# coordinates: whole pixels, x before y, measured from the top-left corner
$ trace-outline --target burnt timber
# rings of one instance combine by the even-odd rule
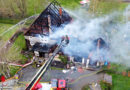
[[[30,36],[30,35],[32,36],[34,34],[47,34],[49,33],[49,29],[50,27],[53,33],[55,30],[55,28],[57,28],[61,26],[62,24],[66,24],[70,22],[72,18],[71,18],[67,12],[64,12],[66,11],[62,8],[61,7],[59,3],[55,0],[54,1],[50,3],[50,4],[40,15],[33,23],[29,28],[29,30],[24,34]],[[60,10],[62,10],[62,14],[60,16]],[[49,25],[49,21],[52,21],[50,22],[51,24],[51,28]],[[47,19],[51,18],[50,19],[50,20]]]

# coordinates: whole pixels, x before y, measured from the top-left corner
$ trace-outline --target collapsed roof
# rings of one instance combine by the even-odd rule
[[[32,36],[34,34],[48,34],[49,32],[50,27],[52,32],[56,31],[54,29],[61,26],[62,24],[66,24],[70,22],[71,20],[71,18],[68,13],[63,10],[63,8],[61,8],[60,4],[55,0],[51,2],[48,6],[40,15],[32,24],[29,28],[29,30],[27,31],[25,35]],[[51,25],[51,26],[49,25],[49,21]],[[49,20],[50,17],[50,21]]]

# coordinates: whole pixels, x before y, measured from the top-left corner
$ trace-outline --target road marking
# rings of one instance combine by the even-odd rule
[[[73,81],[75,82],[69,83],[67,84],[73,84],[80,80],[82,78],[91,76],[98,73],[99,72],[103,70],[100,70],[89,74],[83,75],[78,78],[75,80]]]
[[[100,70],[98,71],[84,75],[83,75],[78,78],[73,82],[71,83],[67,83],[69,84],[73,84],[80,80],[82,78],[91,76],[98,73],[99,72],[103,70]],[[14,88],[26,87],[26,84],[30,83],[28,82],[22,81],[20,82],[19,83],[19,84],[23,84],[24,85],[20,85]],[[51,83],[49,82],[38,82],[41,83]]]

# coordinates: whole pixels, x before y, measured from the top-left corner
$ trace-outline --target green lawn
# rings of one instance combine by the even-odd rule
[[[0,35],[5,31],[13,25],[11,24],[0,23]]]
[[[9,28],[10,28],[14,25],[12,24],[6,24],[0,23],[0,39],[1,39],[6,42],[11,38],[11,36],[20,28],[18,26],[14,28],[9,30]],[[23,35],[20,35],[16,40],[14,44],[14,46],[19,47],[17,48],[24,49],[25,47],[25,40]]]
[[[61,5],[62,6],[69,9],[76,9],[80,7],[80,1],[82,0],[57,0]]]
[[[21,51],[26,49],[26,43],[23,35],[20,35],[16,40],[12,46],[9,51],[11,52],[9,53],[14,53],[14,57],[12,57],[13,60],[17,60],[19,63],[24,64],[27,62],[27,57],[25,57],[22,53],[21,55]]]
[[[8,55],[7,56],[12,60],[21,61],[22,65],[23,64],[26,62],[27,58],[23,55],[21,53],[22,50],[26,48],[26,45],[25,40],[23,35],[20,35],[16,40],[10,49],[9,48]],[[12,28],[13,24],[4,24],[0,23],[0,36],[1,34],[0,39],[2,40],[6,43],[9,39],[10,37],[11,39],[11,37],[15,32],[18,28],[18,27],[15,28],[8,31],[7,31],[11,26]],[[11,54],[13,55],[10,55]]]
[[[96,11],[100,14],[99,15],[109,14],[110,12],[117,11],[121,11],[121,12],[125,10],[125,8],[130,4],[128,3],[122,3],[116,2],[112,1],[114,2],[101,2],[99,3],[97,9],[96,7]]]
[[[113,63],[111,63],[111,67],[112,68],[108,69],[105,67],[104,66],[104,70],[107,70],[105,72],[111,75],[112,75],[112,85],[111,89],[114,90],[130,90],[130,77],[124,76],[122,76],[122,72],[124,71],[128,72],[130,70],[129,67],[127,67],[124,65]],[[99,84],[103,84],[102,85],[103,90],[106,90],[103,88],[108,88],[108,85],[102,82]]]
[[[115,74],[111,74],[112,76],[112,86],[102,81],[100,83],[102,90],[130,90],[130,78],[129,77],[125,77],[121,75]]]
[[[111,63],[111,65],[110,69],[106,69],[108,68],[105,66],[103,68],[104,71],[109,74],[117,74],[115,73],[123,74],[121,73],[125,71],[128,72],[129,71],[129,67],[128,67],[124,65],[113,63]]]
[[[113,80],[112,81],[113,85],[112,86],[112,90],[130,90],[130,78],[129,77],[125,77],[121,75],[112,74],[112,78]]]
[[[18,26],[10,30],[8,29],[10,28],[15,24],[12,24],[0,23],[0,38],[5,41],[7,41],[16,31],[17,29],[18,31]]]
[[[36,0],[38,1],[34,0],[27,0],[27,15],[29,16],[33,15],[37,13],[41,13],[50,3],[52,1],[54,0],[46,0],[48,1],[44,0]],[[62,6],[66,8],[73,9],[74,9],[80,6],[80,5],[79,1],[82,1],[80,0],[57,0],[61,5]]]
[[[2,23],[7,24],[14,24],[18,23],[21,19],[17,19],[5,18],[0,18],[0,26]]]
[[[100,81],[101,89],[104,90],[130,90],[130,78],[128,77],[123,76],[121,75],[115,74],[111,74],[112,76],[112,86],[109,84],[102,81]],[[89,90],[89,89],[88,85],[87,85],[83,87],[82,90]]]

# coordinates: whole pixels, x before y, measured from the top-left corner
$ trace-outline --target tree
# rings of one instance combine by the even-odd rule
[[[5,17],[10,17],[8,18],[12,17],[16,17],[20,15],[18,14],[20,14],[22,18],[26,16],[27,10],[27,0],[0,0],[0,11],[1,15],[0,16]]]

